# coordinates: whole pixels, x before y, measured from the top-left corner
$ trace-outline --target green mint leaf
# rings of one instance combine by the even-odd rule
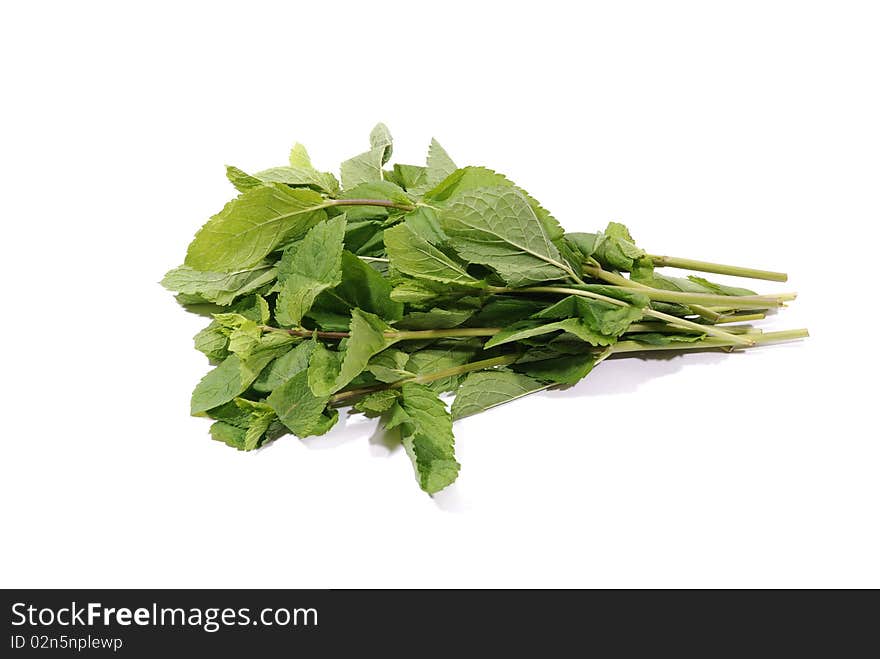
[[[414,374],[406,370],[406,365],[410,357],[409,354],[403,351],[392,349],[388,349],[379,353],[370,359],[366,368],[375,378],[381,382],[389,383],[413,376]]]
[[[302,340],[284,333],[270,332],[262,336],[256,345],[251,344],[246,347],[247,351],[239,355],[247,384],[250,385],[267,365],[275,359],[286,353],[297,343]],[[232,342],[230,338],[230,348]]]
[[[382,165],[386,147],[376,147],[345,161],[341,165],[341,177],[343,189],[349,190],[363,183],[383,181]]]
[[[573,233],[564,233],[564,240],[574,249],[578,251],[585,258],[593,256],[604,237],[604,233],[582,233],[577,232]]]
[[[686,278],[691,282],[701,287],[706,292],[720,295],[741,296],[757,295],[756,292],[746,288],[729,286],[712,282],[702,277],[691,275]]]
[[[456,171],[457,167],[443,147],[436,140],[432,138],[429,148],[427,159],[427,166],[425,170],[425,182],[428,187],[434,187],[454,172]]]
[[[228,345],[231,332],[229,328],[224,326],[215,319],[194,337],[195,348],[202,352],[213,362],[220,362],[229,355]],[[265,324],[268,320],[268,306],[264,298],[256,295],[241,299],[230,307],[231,311],[251,320]]]
[[[263,370],[253,384],[254,390],[265,393],[271,392],[298,373],[307,369],[311,355],[316,345],[315,340],[311,339],[302,342],[293,349],[274,360],[267,368]]]
[[[230,307],[228,311],[239,314],[251,320],[264,324],[268,321],[269,315],[269,310],[267,301],[260,295],[253,295],[238,301]]]
[[[220,362],[228,356],[228,334],[215,322],[213,322],[194,336],[194,345],[196,349],[204,354],[213,362]]]
[[[394,202],[398,204],[412,204],[413,200],[409,196],[404,189],[395,183],[388,181],[370,181],[365,183],[361,183],[351,188],[346,188],[340,199],[386,199]],[[387,215],[387,209],[372,207],[366,207],[365,210],[372,214],[382,213],[383,215]],[[353,210],[349,207],[349,211]]]
[[[316,397],[309,386],[307,369],[299,372],[273,391],[266,401],[284,425],[297,436],[303,438],[308,436],[324,434],[333,426],[338,418],[338,411],[326,409],[329,396]]]
[[[634,262],[631,279],[655,288],[673,291],[694,293],[738,296],[747,295],[756,295],[755,291],[745,288],[728,286],[712,282],[702,277],[692,275],[684,278],[658,274],[653,271],[653,267],[646,267],[642,264],[650,259],[644,258]]]
[[[570,334],[594,346],[604,346],[611,345],[616,341],[616,337],[604,335],[590,328],[579,318],[570,318],[556,322],[544,323],[539,320],[526,320],[515,323],[507,327],[487,341],[484,347],[489,348],[517,341],[521,341],[546,334],[562,331]]]
[[[652,260],[647,255],[634,259],[630,274],[630,278],[634,281],[640,282],[651,281],[654,275],[654,265]]]
[[[371,149],[382,149],[381,164],[383,165],[388,162],[393,152],[393,140],[390,132],[386,125],[382,123],[378,123],[372,130],[370,134],[370,141]]]
[[[563,238],[554,242],[559,251],[563,261],[573,273],[582,273],[585,259],[582,253],[567,240]]]
[[[348,222],[346,231],[345,246],[347,250],[356,255],[374,257],[384,255],[383,232],[385,218],[353,219],[351,214],[347,213]]]
[[[327,354],[329,350],[317,348],[313,354],[309,369],[309,383],[316,396],[328,396],[346,386],[365,369],[372,357],[399,340],[392,332],[391,328],[377,316],[354,308],[350,326],[350,335],[341,358],[331,359]]]
[[[546,388],[545,384],[539,381],[521,374],[505,371],[482,371],[469,374],[459,388],[451,407],[452,419],[457,420],[475,414]]]
[[[513,366],[514,370],[539,380],[564,385],[573,385],[588,375],[595,364],[595,356],[588,354],[568,355],[536,361],[532,361],[522,364],[518,363]]]
[[[555,243],[560,242],[565,233],[557,220],[532,197],[524,190],[516,185],[504,175],[484,167],[465,167],[452,173],[433,189],[425,193],[425,197],[433,202],[443,202],[448,201],[463,193],[483,188],[501,186],[516,190],[524,197],[540,222],[549,240]]]
[[[567,277],[559,252],[546,232],[545,228],[520,192],[511,187],[496,186],[467,191],[457,195],[440,214],[440,222],[454,250],[465,260],[486,265],[494,269],[509,286],[520,287]]]
[[[260,295],[255,295],[256,299],[257,307],[259,314],[259,320],[260,324],[265,325],[267,324],[271,316],[268,301]]]
[[[409,165],[403,164],[395,164],[393,168],[392,179],[400,186],[408,191],[414,191],[425,186],[427,179],[427,168],[422,166]]]
[[[244,192],[250,189],[262,186],[263,182],[258,178],[250,175],[238,168],[233,166],[226,166],[226,177],[239,192]]]
[[[633,239],[625,225],[615,222],[610,222],[594,249],[593,255],[602,265],[612,270],[632,271],[636,261],[646,256],[645,252],[636,246]]]
[[[291,149],[289,155],[289,163],[291,167],[303,169],[314,169],[309,155],[305,146],[299,143],[295,143]]]
[[[208,412],[209,417],[218,421],[212,428],[212,437],[240,450],[254,450],[262,443],[269,427],[275,419],[275,412],[265,403],[236,397],[232,402],[223,405]]]
[[[229,332],[228,350],[243,359],[247,359],[261,343],[262,331],[256,322],[239,314],[231,313],[215,314],[215,319],[221,327]]]
[[[191,399],[191,415],[197,415],[228,402],[245,391],[250,386],[238,355],[231,354],[218,366],[205,375],[194,390]]]
[[[503,175],[485,167],[468,166],[453,171],[437,185],[425,193],[425,198],[434,203],[447,201],[462,193],[483,188],[500,186],[509,187],[514,187],[513,183]]]
[[[619,300],[638,307],[643,308],[649,305],[651,301],[649,297],[642,293],[637,289],[623,288],[600,284],[590,284],[575,287],[578,289],[598,294]]]
[[[244,450],[245,439],[247,430],[222,421],[217,421],[210,426],[210,434],[213,440],[222,442],[231,447],[240,450]]]
[[[383,390],[368,395],[363,398],[354,405],[355,409],[360,412],[371,418],[378,416],[388,411],[398,399],[398,393],[390,390]]]
[[[430,495],[443,489],[456,480],[460,467],[454,456],[454,438],[452,430],[452,419],[445,405],[432,390],[423,385],[410,383],[402,385],[399,407],[406,415],[398,419],[403,433],[403,444],[413,463],[420,487]]]
[[[396,280],[391,293],[391,298],[396,301],[419,306],[435,301],[447,292],[441,288],[443,284],[426,280],[419,280],[400,277]]]
[[[350,319],[350,314],[344,314],[333,312],[319,306],[319,302],[316,303],[306,316],[315,326],[319,331],[331,331],[344,332],[348,330]]]
[[[251,410],[249,415],[250,421],[244,440],[244,450],[254,450],[260,445],[270,425],[276,416],[271,407],[263,403],[257,403],[241,399],[236,399],[236,403],[242,405],[247,404],[251,406]]]
[[[630,335],[629,338],[640,343],[659,346],[666,345],[671,345],[677,343],[693,343],[706,337],[702,334],[668,334],[649,332]]]
[[[339,184],[334,175],[330,173],[317,171],[312,165],[305,147],[297,142],[291,150],[289,159],[290,166],[277,167],[264,170],[252,175],[246,173],[237,167],[227,166],[225,175],[240,193],[266,184],[277,183],[295,186],[308,186],[335,196],[339,191]]]
[[[563,334],[547,342],[540,340],[525,340],[522,345],[528,346],[526,352],[522,354],[511,368],[518,371],[524,364],[554,359],[559,357],[578,356],[586,355],[591,357],[596,355],[596,348],[567,334]]]
[[[348,252],[344,251],[341,258],[342,280],[334,289],[326,291],[320,294],[307,316],[317,322],[322,328],[334,331],[347,331],[352,308],[357,308],[372,313],[389,322],[399,320],[403,314],[403,304],[391,298],[392,287],[390,282],[368,263]]]
[[[331,351],[323,343],[317,343],[310,357],[308,372],[308,384],[314,394],[320,397],[328,397],[337,389],[336,383],[339,378],[343,359],[345,355],[344,351]]]
[[[405,221],[411,230],[426,241],[435,246],[441,245],[448,241],[448,237],[443,231],[436,212],[433,208],[421,206],[406,214]]]
[[[464,268],[416,233],[406,222],[384,231],[384,238],[387,254],[393,266],[399,271],[411,276],[443,283],[452,283],[465,286],[483,286],[482,282],[469,275]]]
[[[448,339],[436,341],[428,347],[416,351],[411,354],[406,364],[406,371],[416,375],[420,375],[437,372],[463,365],[470,362],[481,346],[480,339]],[[425,385],[432,390],[439,392],[449,391],[455,388],[459,379],[458,375],[435,380]]]
[[[409,304],[411,309],[417,309],[426,311],[439,306],[461,307],[480,306],[469,304],[470,300],[481,300],[481,288],[486,284],[482,282],[480,288],[448,283],[443,283],[426,279],[416,279],[400,274],[393,267],[390,269],[392,282],[394,287],[391,294],[392,299]]]
[[[202,379],[193,392],[191,402],[191,414],[197,415],[227,402],[246,391],[265,367],[272,361],[289,350],[297,339],[286,334],[274,332],[266,334],[254,342],[253,321],[239,316],[240,321],[234,318],[238,314],[218,314],[218,321],[223,329],[230,332],[229,348],[232,353]],[[229,326],[222,326],[225,321]]]
[[[295,189],[275,184],[247,190],[234,200],[228,203],[221,212],[211,218],[198,232],[188,248],[185,265],[198,270],[222,272],[231,272],[253,267],[283,242],[301,238],[308,230],[326,217],[324,209],[326,203],[320,194],[308,189]]]
[[[334,297],[348,305],[346,312],[350,312],[351,308],[358,308],[378,316],[390,322],[400,319],[403,314],[403,305],[391,299],[391,284],[368,263],[347,252],[343,252],[342,261],[342,281],[333,291]]]
[[[184,265],[169,271],[162,280],[161,285],[170,291],[198,295],[203,299],[221,306],[227,306],[233,303],[236,298],[252,293],[271,283],[275,279],[276,271],[272,265],[264,263],[251,268],[227,273],[199,271]]]
[[[336,195],[339,191],[339,183],[334,175],[328,172],[320,172],[314,169],[288,166],[281,166],[259,171],[252,176],[264,184],[278,183],[290,186],[303,186],[313,188],[331,195]]]
[[[416,330],[439,329],[448,329],[457,327],[469,319],[476,311],[472,308],[454,308],[446,309],[435,307],[427,311],[413,311],[402,318],[395,326],[400,329]]]
[[[341,261],[346,222],[344,214],[316,225],[310,229],[303,239],[286,250],[279,264],[278,273],[280,288],[275,309],[275,316],[278,323],[283,326],[298,326],[320,293],[334,287],[342,281]]]
[[[399,338],[385,333],[393,331],[388,325],[377,316],[354,308],[350,328],[350,337],[346,345],[345,352],[340,371],[335,386],[336,391],[345,386],[364,370],[371,357],[397,342]]]
[[[468,324],[477,327],[503,327],[524,319],[528,318],[546,307],[546,303],[544,302],[523,297],[514,297],[496,296],[484,306],[473,316]]]
[[[556,320],[574,317],[580,318],[588,327],[597,333],[609,337],[617,337],[627,329],[631,323],[640,319],[643,314],[643,308],[647,306],[648,300],[637,293],[643,303],[639,305],[618,306],[611,303],[577,296],[569,296],[535,314],[532,318]]]

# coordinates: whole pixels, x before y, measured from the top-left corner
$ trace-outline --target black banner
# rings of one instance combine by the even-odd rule
[[[319,656],[359,648],[370,654],[404,648],[418,655],[420,647],[449,654],[467,650],[462,644],[476,640],[495,649],[532,647],[553,655],[601,647],[622,653],[642,649],[713,652],[723,650],[790,652],[796,645],[838,654],[861,645],[861,639],[871,628],[877,612],[875,593],[812,592],[610,591],[451,591],[166,590],[1,590],[7,635],[0,656],[114,656],[129,657],[215,653],[219,656],[275,656],[303,651]]]

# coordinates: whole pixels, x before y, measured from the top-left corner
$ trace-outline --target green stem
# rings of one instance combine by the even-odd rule
[[[415,330],[410,331],[404,330],[384,332],[385,336],[399,340],[420,340],[444,338],[473,337],[492,336],[500,332],[501,328],[454,328],[449,329]],[[350,337],[350,332],[309,330],[305,328],[279,328],[262,325],[261,330],[266,331],[284,332],[293,336],[308,338],[314,336],[324,339],[344,339]]]
[[[402,204],[389,200],[355,199],[341,199],[337,200],[328,200],[326,205],[331,206],[358,205],[377,206],[388,207],[408,211],[414,210],[415,206],[407,204]],[[563,271],[578,285],[585,285],[585,283],[571,267],[564,263],[543,255],[538,254],[530,250],[523,248],[527,252],[556,267]]]
[[[467,373],[473,371],[486,369],[513,363],[519,358],[519,354],[510,354],[478,361],[429,373],[406,378],[390,383],[386,383],[342,391],[330,397],[330,405],[337,405],[357,397],[378,391],[399,389],[406,383],[426,384],[438,380]]]
[[[775,295],[758,295],[734,296],[673,291],[651,287],[594,266],[583,266],[583,272],[618,287],[636,289],[653,300],[683,304],[692,308],[696,312],[698,307],[712,315],[714,320],[719,320],[721,315],[699,304],[703,303],[713,305],[719,305],[734,309],[774,308],[781,306],[784,301],[795,300],[796,294],[792,293],[786,293]]]
[[[594,368],[613,354],[613,346],[607,346],[597,355],[594,362],[593,367]]]
[[[418,340],[442,338],[472,337],[493,336],[501,331],[501,328],[456,328],[452,329],[420,330],[406,331],[404,330],[387,333],[390,335],[395,336],[400,340]]]
[[[747,321],[760,320],[767,318],[765,313],[745,313],[743,314],[734,314],[722,317],[723,318],[715,323],[717,324],[724,324]]]
[[[391,208],[407,211],[411,211],[415,209],[414,205],[401,203],[390,200],[357,198],[353,199],[331,199],[326,201],[325,206],[329,207],[334,206],[373,206]]]
[[[695,330],[701,330],[702,333],[720,338],[724,338],[737,344],[749,347],[755,345],[755,342],[750,338],[743,336],[735,335],[710,325],[703,325],[650,309],[646,309],[645,314],[665,321],[671,325],[681,328]]]
[[[654,310],[647,308],[642,310],[644,315],[660,319],[676,327],[697,331],[702,334],[706,334],[726,339],[742,345],[750,346],[754,344],[749,338],[734,335],[710,325],[703,325]],[[609,297],[591,292],[573,288],[549,286],[539,286],[519,289],[499,289],[505,292],[518,293],[553,293],[567,295],[576,295],[602,301],[619,306],[632,306],[625,302]]]
[[[645,289],[656,290],[652,287],[625,277],[617,273],[606,271],[598,265],[591,266],[587,265],[582,267],[582,271],[592,277],[606,282],[612,284],[641,290]],[[705,319],[715,323],[722,318],[722,315],[704,306],[697,304],[688,305],[691,310]]]
[[[702,293],[693,293],[649,288],[648,290],[638,289],[639,293],[644,294],[652,300],[675,303],[690,306],[695,303],[722,306],[732,309],[743,309],[776,308],[783,306],[784,302],[794,298],[795,294],[781,294],[777,296],[731,296]]]
[[[346,405],[353,399],[379,391],[396,390],[408,383],[426,384],[438,380],[474,371],[488,369],[513,363],[518,360],[520,355],[514,353],[482,360],[433,372],[402,379],[391,383],[384,383],[341,391],[330,398],[329,404],[336,406]],[[621,341],[602,350],[597,356],[596,365],[612,354],[637,353],[659,351],[676,351],[743,347],[736,342],[710,337],[692,343],[665,345],[649,345],[630,340]],[[807,329],[796,329],[754,335],[750,346],[762,344],[790,341],[809,337]],[[555,385],[551,383],[541,389],[545,389]]]
[[[788,275],[784,273],[708,262],[671,256],[665,256],[649,254],[649,257],[655,266],[661,267],[665,266],[683,269],[742,277],[783,282],[787,281]]]
[[[639,323],[634,323],[628,326],[624,334],[641,333],[676,333],[670,332],[671,328],[667,323],[657,322],[641,322]],[[725,331],[734,334],[742,334],[761,333],[762,330],[746,324],[744,325],[738,325],[725,328]],[[697,334],[696,329],[692,334]],[[682,330],[675,330],[679,332]]]
[[[681,350],[693,350],[741,347],[732,342],[717,338],[710,337],[690,343],[679,343],[664,345],[650,345],[631,340],[620,341],[611,347],[614,354],[620,353]],[[752,335],[752,346],[763,344],[790,341],[809,337],[808,329],[795,329]]]

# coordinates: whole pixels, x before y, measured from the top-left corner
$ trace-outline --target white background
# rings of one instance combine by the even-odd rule
[[[187,587],[551,586],[610,587],[880,586],[880,451],[877,428],[877,250],[880,215],[880,16],[875,2],[500,3],[446,2],[6,3],[0,18],[3,320],[0,586]],[[189,340],[205,321],[185,314],[156,282],[182,259],[192,233],[234,193],[224,177],[225,162],[253,170],[283,163],[292,141],[306,142],[317,165],[329,168],[366,148],[370,127],[385,120],[396,138],[395,161],[420,163],[432,135],[462,164],[485,164],[504,172],[539,198],[570,230],[593,230],[620,219],[650,251],[789,271],[788,285],[755,283],[761,291],[798,290],[799,300],[765,327],[810,327],[811,340],[739,354],[608,362],[571,391],[544,393],[456,424],[460,481],[433,500],[417,489],[407,457],[372,440],[373,422],[354,418],[325,437],[302,441],[289,437],[250,455],[209,440],[207,421],[188,417],[188,395],[208,365]]]

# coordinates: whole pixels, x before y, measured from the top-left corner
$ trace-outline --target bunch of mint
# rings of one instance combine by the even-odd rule
[[[341,163],[341,179],[315,168],[302,144],[293,146],[288,165],[249,174],[229,166],[226,175],[239,194],[201,228],[189,246],[183,265],[167,273],[162,283],[187,310],[213,317],[194,342],[215,367],[195,386],[190,413],[213,419],[212,437],[240,450],[253,450],[289,432],[301,437],[326,433],[335,425],[341,407],[379,419],[387,429],[398,429],[422,490],[432,494],[453,483],[460,470],[454,452],[453,421],[543,389],[576,384],[607,356],[661,350],[731,349],[805,337],[806,330],[763,333],[750,325],[732,323],[762,319],[766,310],[782,306],[792,295],[763,296],[746,289],[715,284],[701,277],[676,278],[656,273],[658,265],[782,281],[784,274],[650,254],[638,247],[624,225],[613,223],[598,233],[566,233],[554,217],[532,197],[501,174],[483,167],[458,167],[440,145],[432,140],[425,165],[388,164],[393,149],[390,133],[382,123],[371,132],[369,150]],[[439,396],[455,394],[450,410]]]

